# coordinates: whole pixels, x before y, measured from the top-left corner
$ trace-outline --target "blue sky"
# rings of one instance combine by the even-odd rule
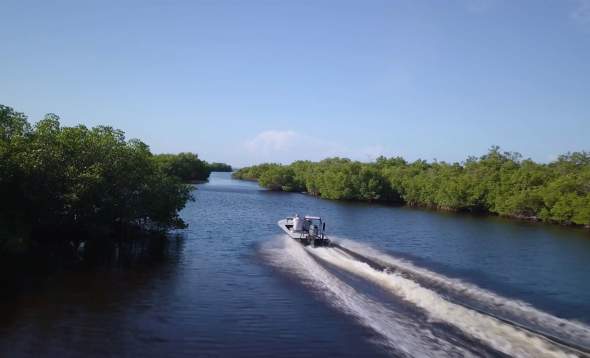
[[[266,161],[288,162],[297,159],[317,159],[337,155],[368,161],[379,154],[460,162],[469,155],[482,155],[492,144],[544,162],[568,151],[590,150],[590,0],[559,0],[339,1],[114,1],[2,1],[0,28],[0,102],[28,114],[33,122],[49,111],[60,115],[64,124],[110,124],[149,144],[154,152],[192,151],[209,161],[222,161],[239,166]]]

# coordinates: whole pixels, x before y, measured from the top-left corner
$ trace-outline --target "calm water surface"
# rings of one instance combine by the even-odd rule
[[[335,356],[354,357],[365,356],[562,356],[566,353],[577,355],[584,353],[557,345],[531,333],[523,334],[522,327],[583,350],[590,346],[590,235],[587,231],[514,221],[363,204],[331,202],[299,194],[274,193],[259,189],[255,183],[230,180],[229,173],[213,173],[210,182],[199,186],[194,201],[181,213],[190,228],[171,238],[160,259],[123,267],[53,275],[42,288],[10,302],[2,302],[0,326],[0,357],[85,356]],[[306,249],[282,237],[275,221],[296,212],[320,215],[327,220],[329,233],[343,248]]]

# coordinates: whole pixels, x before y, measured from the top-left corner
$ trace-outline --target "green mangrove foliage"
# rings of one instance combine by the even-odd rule
[[[181,153],[177,154],[162,154],[154,155],[153,158],[163,172],[171,176],[177,177],[184,182],[195,182],[207,180],[210,174],[211,169],[208,163],[199,159],[197,154],[191,153]]]
[[[232,172],[233,170],[232,166],[224,163],[213,162],[209,164],[209,168],[211,172]]]
[[[199,159],[197,154],[191,153],[181,153],[177,154],[162,154],[154,155],[154,159],[160,168],[169,175],[174,176],[180,179],[184,182],[199,182],[206,181],[209,177],[211,172],[215,171],[220,172],[231,172],[233,168],[229,165],[224,163],[208,163],[205,161]]]
[[[410,163],[399,157],[391,158],[380,157],[374,162],[366,163],[340,158],[329,158],[319,162],[297,161],[289,165],[265,164],[243,168],[234,173],[235,179],[258,180],[261,186],[274,190],[307,192],[328,199],[343,200],[380,201],[445,210],[481,212],[558,223],[590,226],[590,152],[569,153],[548,164],[536,163],[529,159],[523,160],[519,153],[502,152],[499,147],[492,147],[487,154],[480,157],[470,157],[462,163],[430,162],[419,160]]]
[[[0,105],[0,254],[24,252],[34,246],[38,247],[47,244],[67,244],[73,241],[87,240],[98,240],[120,236],[125,232],[136,229],[162,230],[185,227],[178,213],[191,198],[191,187],[182,183],[179,177],[197,175],[195,171],[183,171],[187,165],[194,163],[196,156],[180,154],[177,161],[152,155],[147,145],[138,140],[126,140],[123,132],[107,126],[88,128],[82,125],[67,127],[60,125],[58,116],[50,113],[33,126],[29,123],[26,116],[9,107]]]

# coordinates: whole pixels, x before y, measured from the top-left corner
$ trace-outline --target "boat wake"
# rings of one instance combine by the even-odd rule
[[[590,349],[590,327],[582,323],[559,318],[535,308],[526,302],[506,298],[472,284],[464,282],[458,279],[450,278],[432,271],[419,267],[408,261],[381,252],[367,245],[351,240],[338,240],[338,245],[343,249],[375,262],[434,289],[453,300],[462,303],[475,309],[502,319],[530,330],[552,338],[567,345],[574,346],[587,353]]]
[[[398,354],[409,356],[480,356],[489,351],[516,357],[589,357],[590,328],[581,323],[565,320],[541,311],[523,302],[508,299],[474,285],[436,273],[352,240],[339,240],[335,247],[304,247],[287,237],[281,237],[272,243],[263,247],[263,253],[272,265],[296,275],[306,285],[321,295],[329,303],[374,331],[381,337],[380,342]],[[422,313],[425,319],[417,319],[356,289],[333,273],[333,269],[348,273],[379,288],[393,299],[407,304]],[[448,326],[464,338],[441,335],[434,327],[435,323]],[[469,344],[469,339],[490,348],[482,350]]]
[[[442,355],[461,357],[475,355],[435,336],[428,330],[423,328],[417,323],[387,308],[382,304],[357,291],[327,270],[316,261],[303,246],[291,239],[280,237],[278,241],[263,247],[263,254],[273,266],[286,270],[298,276],[304,284],[312,288],[334,307],[353,317],[365,326],[371,329],[381,336],[380,343],[397,352],[407,356],[433,357]]]

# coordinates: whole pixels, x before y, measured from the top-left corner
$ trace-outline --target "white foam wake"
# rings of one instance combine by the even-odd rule
[[[427,329],[421,327],[415,322],[393,311],[360,293],[325,269],[312,258],[301,245],[290,239],[280,237],[274,242],[264,246],[261,251],[268,261],[274,266],[295,274],[307,285],[311,287],[334,307],[356,318],[360,323],[378,333],[383,339],[382,343],[397,352],[407,356],[426,357],[454,356],[461,357],[472,356],[469,352],[435,336]]]
[[[390,266],[426,279],[430,282],[460,294],[461,296],[470,298],[485,307],[509,319],[518,318],[539,329],[546,333],[559,337],[564,337],[586,347],[590,347],[590,327],[582,323],[559,318],[535,308],[527,303],[517,300],[506,298],[472,284],[464,282],[458,279],[450,278],[432,271],[417,266],[408,261],[388,255],[362,243],[344,239],[338,242],[341,246],[386,266]]]
[[[565,351],[545,340],[478,312],[445,300],[435,292],[419,285],[419,284],[400,275],[376,270],[366,263],[357,260],[339,249],[329,248],[311,248],[307,250],[322,260],[381,286],[395,295],[418,307],[428,314],[430,318],[456,327],[465,333],[485,343],[496,350],[515,357],[575,357]]]

